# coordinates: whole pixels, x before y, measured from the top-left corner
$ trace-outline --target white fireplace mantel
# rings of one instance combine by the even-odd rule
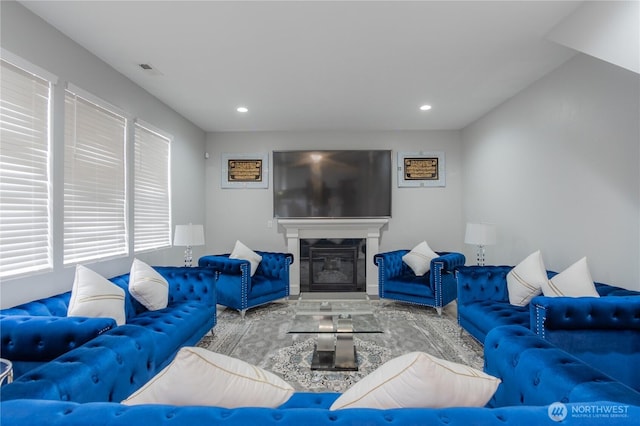
[[[377,268],[373,261],[373,256],[379,252],[379,241],[382,227],[388,223],[388,219],[381,218],[373,219],[278,219],[278,225],[284,228],[287,241],[288,252],[293,254],[294,261],[290,268],[290,293],[297,296],[300,292],[300,239],[329,238],[361,238],[366,239],[366,292],[370,295],[378,295],[378,279]]]

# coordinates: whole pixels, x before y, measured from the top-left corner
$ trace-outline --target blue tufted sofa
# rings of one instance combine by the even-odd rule
[[[229,409],[216,407],[151,405],[127,406],[112,402],[84,403],[35,399],[4,400],[0,407],[0,422],[3,426],[45,424],[49,426],[66,425],[126,425],[139,424],[168,425],[209,425],[214,424],[237,425],[257,424],[264,425],[423,425],[427,424],[444,425],[556,425],[550,414],[567,416],[566,424],[600,424],[604,418],[602,412],[607,413],[607,420],[618,425],[635,425],[640,415],[640,393],[608,377],[527,330],[517,327],[497,327],[488,334],[485,347],[485,371],[503,380],[496,393],[487,406],[482,408],[398,409],[385,410],[363,409],[327,410],[340,394],[297,392],[284,404],[277,408],[247,408]],[[551,411],[549,406],[557,402],[565,404],[560,410]],[[601,412],[588,423],[587,413]],[[129,377],[118,377],[122,385],[127,386]],[[77,395],[68,395],[74,401],[80,400]]]
[[[640,372],[635,366],[640,364],[640,293],[600,283],[595,283],[600,298],[587,297],[581,298],[536,296],[525,308],[509,304],[506,276],[513,267],[507,266],[471,266],[459,268],[456,272],[458,284],[458,323],[479,341],[484,342],[489,331],[501,325],[519,325],[529,328],[541,337],[635,389],[640,391]],[[548,270],[548,276],[553,277],[556,273]]]
[[[484,349],[485,357],[485,372],[501,379],[502,383],[488,404],[494,407],[520,405],[541,405],[556,402],[591,402],[601,400],[617,401],[626,404],[640,405],[640,392],[609,376],[536,335],[529,329],[519,326],[500,326],[491,330],[486,337]]]
[[[433,307],[441,314],[443,307],[456,299],[457,291],[457,285],[454,273],[454,269],[465,264],[465,257],[461,253],[445,252],[437,252],[440,256],[431,260],[429,272],[422,276],[417,276],[401,258],[411,250],[402,249],[374,255],[374,261],[378,267],[379,297],[383,299],[389,299]]]
[[[287,253],[256,251],[263,258],[252,277],[250,273],[250,264],[247,260],[235,259],[230,259],[228,254],[202,256],[198,263],[200,267],[208,267],[213,269],[218,273],[216,285],[217,303],[240,311],[242,318],[244,318],[246,311],[250,308],[276,300],[289,297],[289,267],[293,260],[293,254]]]
[[[52,426],[91,426],[170,425],[210,426],[215,425],[240,426],[252,425],[271,426],[296,425],[319,426],[354,425],[397,425],[408,426],[447,425],[451,426],[490,425],[502,426],[575,424],[594,425],[603,424],[603,419],[593,415],[593,420],[561,423],[551,420],[548,406],[520,406],[497,408],[462,408],[423,409],[415,408],[386,410],[364,409],[349,409],[338,412],[327,409],[338,396],[337,394],[295,394],[293,398],[301,406],[281,407],[277,409],[258,408],[225,409],[194,406],[175,407],[163,405],[127,406],[111,403],[101,403],[82,404],[52,401],[3,401],[1,417],[3,426],[47,425]],[[569,414],[606,407],[617,414],[609,423],[618,426],[635,426],[640,414],[640,406],[611,402],[600,402],[594,405],[586,405],[582,403],[568,403],[564,408]]]
[[[194,344],[216,324],[215,273],[209,268],[155,267],[157,271],[166,278],[169,284],[169,302],[166,308],[155,311],[149,311],[131,296],[128,290],[128,274],[114,277],[109,280],[124,289],[126,324],[118,327],[111,318],[66,317],[71,291],[0,311],[1,356],[13,362],[16,387],[51,383],[41,380],[41,367],[54,363],[58,366],[53,377],[58,377],[58,373],[68,374],[78,360],[86,358],[112,362],[115,355],[121,358],[118,365],[126,367],[129,357],[139,352],[124,349],[118,342],[131,340],[114,338],[120,336],[129,336],[144,349],[136,359],[145,359],[147,373],[153,374],[166,365],[181,347]],[[148,379],[148,375],[142,375],[136,382],[142,385]],[[135,377],[141,370],[128,366],[135,371]],[[9,391],[3,386],[3,396]],[[101,397],[93,400],[108,400]]]

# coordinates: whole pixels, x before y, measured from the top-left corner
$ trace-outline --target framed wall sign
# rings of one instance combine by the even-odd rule
[[[252,154],[230,154],[226,153],[222,155],[222,165],[221,188],[268,188],[269,171],[268,164],[268,153]]]
[[[444,152],[398,152],[398,187],[445,187],[445,159]]]

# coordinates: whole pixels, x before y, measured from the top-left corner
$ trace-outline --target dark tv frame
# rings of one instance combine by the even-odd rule
[[[272,152],[273,200],[273,217],[283,219],[347,219],[390,218],[392,214],[392,182],[394,170],[392,149],[347,149],[343,150],[319,149],[317,150],[285,150]],[[279,196],[283,184],[281,170],[284,158],[279,157],[291,156],[287,161],[294,161],[299,165],[297,178],[293,177],[295,185],[304,180],[305,185],[289,186],[289,196]],[[361,207],[362,199],[368,203],[371,197],[376,197],[382,189],[385,202],[381,205],[369,204],[366,210],[360,211],[353,210]],[[322,180],[322,189],[318,189],[319,182],[311,176],[319,172],[312,169],[314,162],[320,168],[319,175],[330,177]],[[313,154],[322,156],[323,160],[316,161],[310,160]],[[375,182],[367,176],[367,172],[375,174]],[[333,181],[344,178],[341,185]],[[350,185],[367,185],[366,189]],[[289,199],[289,212],[286,206],[285,199]],[[354,169],[355,161],[359,165]],[[344,207],[345,211],[337,211]],[[326,190],[330,194],[325,196]]]

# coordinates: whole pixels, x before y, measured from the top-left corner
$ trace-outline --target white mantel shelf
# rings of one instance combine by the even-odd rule
[[[329,238],[366,238],[366,292],[370,295],[378,295],[378,279],[377,268],[373,261],[374,255],[378,253],[381,230],[389,221],[385,218],[374,218],[370,219],[278,219],[278,225],[284,228],[287,241],[288,252],[293,253],[294,261],[290,268],[290,294],[295,295],[300,294],[300,239]]]

